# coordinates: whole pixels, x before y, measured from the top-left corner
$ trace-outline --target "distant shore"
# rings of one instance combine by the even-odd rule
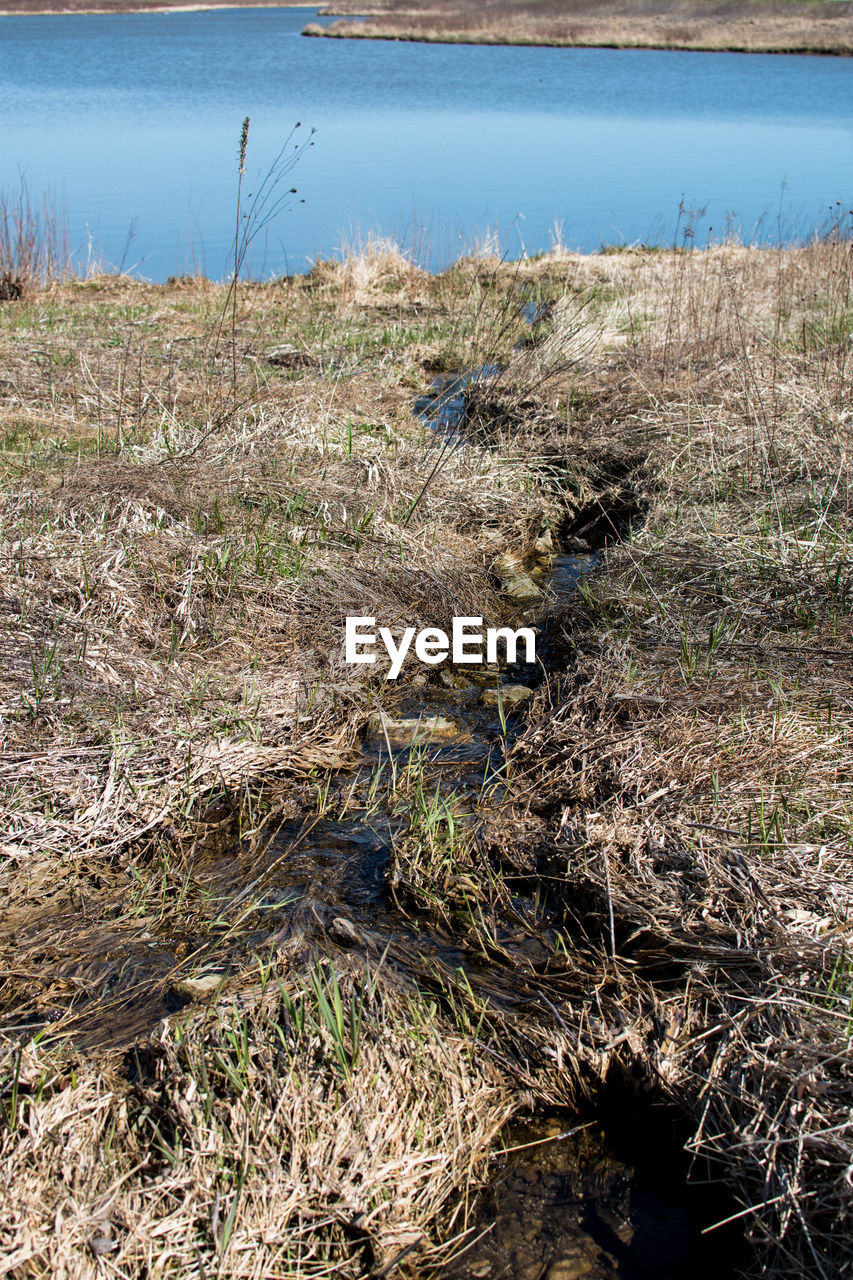
[[[327,25],[309,23],[301,34],[311,37],[459,44],[564,47],[594,47],[839,56],[853,56],[853,0],[733,0],[712,12],[695,0],[657,0],[649,8],[640,0],[594,0],[586,5],[545,0],[489,0],[476,6],[469,0],[375,0],[365,5],[339,0],[319,12],[340,19]],[[289,0],[203,0],[199,3],[165,3],[159,0],[38,0],[5,0],[0,16],[189,12],[225,8],[307,8]]]
[[[359,6],[343,0],[323,10],[342,19],[325,27],[311,23],[302,34],[313,36],[446,43],[577,47],[647,48],[702,51],[807,54],[850,56],[853,52],[853,4],[840,0],[808,0],[804,3],[776,3],[772,0],[733,0],[712,9],[693,0],[657,0],[645,5],[642,0],[592,0],[591,4],[558,3],[554,0],[525,0],[521,3],[493,0],[475,5],[469,0],[428,0],[423,5],[404,0],[385,0],[369,6],[370,13],[354,21]]]
[[[67,0],[59,5],[53,0],[5,0],[5,5],[0,11],[0,17],[40,15],[49,16],[76,14],[192,12],[216,9],[247,8],[306,8],[312,6],[287,0],[253,0],[249,3],[243,3],[239,0],[204,0],[200,3],[164,3],[160,0],[88,0]]]

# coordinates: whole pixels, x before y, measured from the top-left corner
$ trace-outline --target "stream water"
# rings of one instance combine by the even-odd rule
[[[250,957],[283,945],[306,962],[351,951],[403,989],[440,993],[460,983],[499,1018],[551,1019],[561,975],[553,966],[555,936],[563,918],[521,877],[495,926],[493,954],[486,954],[439,913],[427,912],[395,872],[395,844],[408,828],[398,783],[407,769],[417,768],[423,788],[473,820],[487,787],[500,794],[502,771],[519,722],[508,695],[522,680],[535,685],[549,665],[549,641],[580,578],[594,568],[599,553],[558,549],[539,579],[542,600],[515,610],[514,625],[533,625],[540,632],[540,665],[479,668],[473,680],[448,672],[443,679],[401,678],[383,717],[370,718],[356,767],[335,779],[330,799],[272,831],[260,858],[247,867],[233,839],[199,853],[192,868],[193,880],[224,905],[221,941],[204,934],[208,975],[223,975]],[[675,1118],[628,1098],[589,1119],[542,1112],[510,1127],[481,1201],[474,1242],[444,1269],[447,1280],[652,1280],[711,1280],[726,1272],[732,1256],[711,1248],[699,1232],[718,1212],[717,1199],[688,1188]],[[185,983],[174,978],[183,956],[197,952],[197,940],[140,929],[133,938],[106,923],[93,930],[90,968],[76,964],[75,978],[97,993],[89,1012],[82,1001],[78,1022],[80,1044],[126,1043],[193,999]],[[498,368],[439,379],[413,409],[454,448],[464,435],[469,389],[485,377],[498,381]],[[264,889],[236,932],[231,923],[249,882]],[[61,922],[52,919],[53,937],[61,939]],[[534,327],[542,316],[525,316]]]
[[[259,921],[258,941],[298,939],[306,957],[353,949],[403,986],[436,993],[461,980],[490,1011],[512,1021],[514,1015],[549,1017],[554,934],[561,921],[530,887],[520,882],[494,936],[496,954],[488,957],[399,889],[394,872],[394,843],[407,826],[390,781],[414,762],[429,790],[452,799],[456,811],[473,815],[488,781],[498,780],[518,722],[508,698],[520,680],[535,684],[549,666],[549,640],[582,576],[594,569],[601,553],[558,549],[539,581],[543,600],[516,611],[513,625],[533,625],[539,630],[544,662],[479,673],[475,681],[450,674],[426,684],[401,680],[387,719],[372,717],[361,745],[362,761],[348,786],[348,815],[283,827],[269,846],[265,925]],[[469,1243],[441,1274],[449,1280],[711,1280],[732,1272],[739,1245],[736,1236],[702,1236],[702,1228],[728,1211],[725,1193],[690,1186],[677,1117],[630,1096],[613,1099],[590,1119],[555,1111],[540,1111],[508,1126],[479,1205]],[[414,412],[453,448],[464,441],[469,393],[480,382],[498,383],[501,369],[488,366],[471,372],[444,375],[413,403]],[[233,860],[226,858],[217,870],[224,884],[234,874]],[[521,310],[533,333],[545,313]],[[493,699],[496,689],[508,690],[504,715]],[[382,770],[389,781],[377,787]]]

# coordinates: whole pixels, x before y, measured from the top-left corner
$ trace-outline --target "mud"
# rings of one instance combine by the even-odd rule
[[[442,1280],[632,1280],[715,1280],[734,1273],[738,1251],[737,1240],[731,1234],[703,1233],[702,1227],[711,1224],[713,1207],[724,1213],[724,1195],[698,1194],[686,1184],[683,1156],[665,1115],[656,1119],[656,1140],[651,1146],[638,1142],[643,1126],[626,1136],[623,1115],[621,1141],[616,1141],[600,1117],[581,1124],[569,1113],[551,1112],[508,1125],[502,1137],[507,1152],[495,1155],[491,1178],[480,1200],[471,1244],[442,1271]]]

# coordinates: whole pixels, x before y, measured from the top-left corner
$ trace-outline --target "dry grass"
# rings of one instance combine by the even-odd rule
[[[534,855],[514,860],[550,880],[576,935],[600,946],[613,986],[603,1020],[625,1029],[624,1069],[644,1062],[651,1082],[695,1108],[694,1150],[720,1162],[737,1188],[749,1234],[771,1275],[842,1275],[849,1225],[852,1001],[849,941],[853,742],[848,679],[851,663],[849,397],[851,371],[851,243],[833,238],[800,251],[757,251],[728,247],[684,255],[631,253],[577,263],[579,276],[605,278],[613,294],[607,323],[622,326],[617,359],[587,384],[577,408],[579,426],[649,454],[656,477],[642,533],[609,554],[606,571],[563,622],[576,659],[568,676],[547,692],[517,750],[516,803],[535,825]],[[587,1015],[575,1008],[579,1036]]]
[[[325,12],[369,14],[365,21],[351,22],[344,20],[323,27],[312,23],[304,33],[316,36],[397,39],[439,42],[567,46],[594,46],[764,52],[848,54],[853,53],[853,10],[849,3],[832,0],[789,0],[732,0],[716,7],[685,0],[657,3],[652,0],[600,0],[596,5],[558,3],[554,0],[525,0],[521,3],[493,0],[473,5],[454,0],[430,0],[420,5],[407,0],[382,0],[365,7],[338,1]]]
[[[210,792],[228,793],[282,772],[304,777],[344,756],[373,696],[343,664],[343,618],[373,600],[378,616],[447,625],[458,607],[495,613],[498,607],[475,530],[488,523],[523,531],[542,514],[544,499],[526,485],[526,466],[475,447],[448,453],[434,477],[435,441],[411,416],[409,396],[376,338],[424,353],[423,328],[364,314],[364,295],[373,291],[387,308],[399,260],[377,262],[319,267],[311,278],[249,292],[243,320],[267,336],[298,331],[303,349],[293,372],[265,362],[258,339],[244,332],[243,381],[232,404],[229,354],[209,345],[223,291],[198,281],[163,290],[125,282],[84,282],[43,294],[26,309],[7,312],[6,487],[0,584],[6,621],[6,660],[0,681],[4,734],[2,769],[6,794],[3,881],[14,923],[33,919],[35,903],[67,901],[69,872],[78,885],[103,876],[108,899],[122,882],[111,861],[125,849],[160,850],[167,861],[192,838]],[[4,1000],[18,1005],[14,985]],[[32,346],[35,331],[51,335]]]
[[[0,302],[17,300],[33,289],[70,276],[70,253],[63,225],[46,197],[40,212],[34,207],[26,184],[23,180],[17,193],[0,192]]]
[[[0,312],[5,481],[1,591],[7,640],[2,678],[6,921],[0,1173],[9,1210],[2,1224],[5,1274],[354,1275],[428,1272],[466,1221],[467,1196],[502,1117],[532,1103],[592,1106],[615,1078],[674,1102],[694,1126],[693,1150],[725,1174],[752,1241],[751,1270],[774,1277],[842,1275],[849,1229],[851,980],[849,925],[853,737],[848,682],[853,631],[849,449],[851,241],[845,228],[804,249],[637,250],[509,264],[472,259],[433,279],[382,245],[298,280],[244,288],[237,328],[240,382],[231,388],[231,350],[211,340],[224,291],[197,280],[156,288],[113,279],[52,288]],[[571,533],[645,509],[644,522],[548,626],[550,667],[513,749],[474,803],[429,790],[428,764],[372,786],[394,818],[393,890],[400,910],[435,919],[456,948],[477,960],[468,974],[417,958],[403,936],[339,945],[332,929],[286,933],[260,915],[268,823],[364,811],[345,766],[380,684],[354,677],[341,661],[341,616],[370,602],[379,616],[443,625],[453,613],[501,614],[491,568],[498,548],[524,555],[545,523]],[[505,367],[500,383],[471,391],[470,440],[449,451],[412,420],[410,402],[434,371],[492,360]],[[205,967],[226,977],[209,1010],[165,1013],[149,995]],[[511,320],[520,294],[548,307],[534,341],[514,350]],[[286,341],[295,348],[270,365],[263,352]]]
[[[286,980],[287,962],[278,958],[275,996],[253,989],[182,1026],[167,1027],[126,1061],[81,1067],[72,1081],[57,1081],[52,1064],[32,1048],[16,1066],[23,1107],[6,1140],[0,1175],[7,1210],[0,1228],[4,1275],[222,1275],[250,1277],[358,1275],[380,1271],[417,1245],[429,1257],[427,1228],[455,1187],[466,1184],[508,1110],[500,1082],[470,1061],[459,1038],[440,1036],[431,1024],[414,1024],[411,1009],[382,1000],[355,980],[343,984],[344,1000],[365,1002],[365,1026],[352,1067],[342,1073],[311,988]]]

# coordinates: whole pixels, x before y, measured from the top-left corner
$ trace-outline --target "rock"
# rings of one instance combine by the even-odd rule
[[[546,1280],[577,1280],[593,1271],[593,1263],[589,1258],[577,1257],[571,1258],[567,1257],[555,1261],[547,1271]]]
[[[359,945],[363,942],[361,936],[350,921],[342,917],[338,917],[332,920],[328,930],[330,936],[339,943],[346,946]]]
[[[200,999],[209,998],[221,987],[226,975],[222,973],[206,973],[194,977],[182,979],[174,983],[172,988],[175,993],[190,999]]]
[[[534,545],[534,549],[537,559],[546,563],[550,563],[557,551],[557,549],[550,529],[546,529],[544,533],[537,539]]]
[[[290,344],[283,344],[268,351],[264,357],[267,363],[286,368],[296,368],[303,367],[312,363],[311,358],[305,352]]]
[[[495,564],[495,571],[501,579],[505,593],[519,602],[530,602],[541,598],[541,593],[539,589],[525,570],[521,560],[515,555],[507,554],[498,558]]]
[[[368,733],[383,742],[387,738],[392,746],[405,747],[456,737],[459,732],[457,725],[452,721],[440,716],[423,716],[416,718],[393,719],[381,711],[370,715],[368,722]]]
[[[531,697],[533,691],[525,686],[508,684],[484,690],[480,697],[480,702],[485,705],[497,706],[501,701],[505,708],[512,708],[521,704]]]
[[[520,574],[504,581],[504,589],[506,594],[520,603],[527,603],[541,599],[541,592],[528,574]]]
[[[453,670],[443,669],[439,675],[439,680],[445,687],[456,690],[468,690],[473,688],[472,682],[468,675],[457,672]]]

